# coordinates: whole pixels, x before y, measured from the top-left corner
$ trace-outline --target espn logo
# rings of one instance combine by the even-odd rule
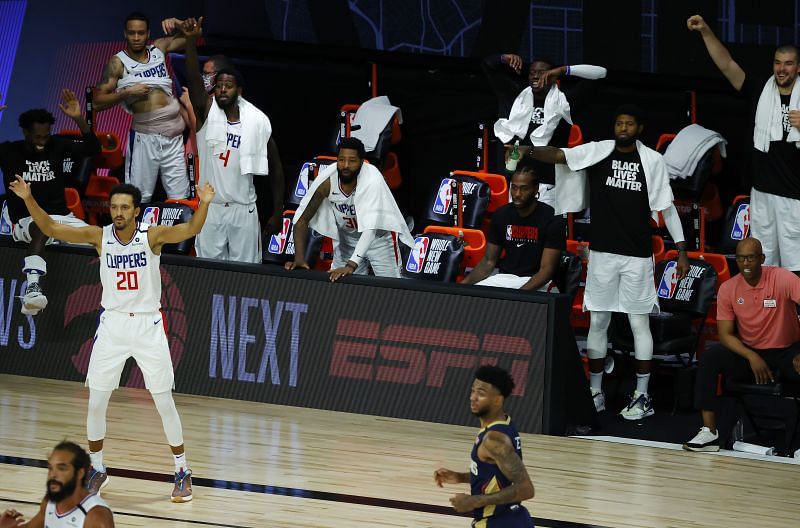
[[[511,374],[517,384],[511,395],[524,396],[533,348],[526,338],[487,333],[482,336],[468,331],[397,324],[386,325],[382,329],[380,322],[345,319],[338,319],[329,372],[330,376],[409,385],[423,384],[428,387],[440,388],[444,385],[448,372],[452,369],[465,369],[471,371],[484,364],[501,364],[508,367]]]

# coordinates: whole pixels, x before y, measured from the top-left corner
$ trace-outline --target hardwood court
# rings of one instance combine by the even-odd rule
[[[175,395],[183,421],[188,458],[195,474],[193,502],[184,505],[170,503],[172,462],[157,414],[146,390],[122,389],[115,393],[109,407],[108,434],[104,450],[112,481],[102,494],[114,511],[117,526],[224,526],[245,527],[268,526],[307,527],[383,526],[468,527],[469,519],[452,515],[447,498],[466,487],[436,488],[431,475],[438,466],[466,470],[475,428],[193,396]],[[572,438],[522,435],[525,461],[536,488],[536,498],[527,505],[541,527],[726,527],[733,523],[743,526],[780,527],[796,526],[800,502],[798,466]],[[46,472],[39,467],[49,448],[65,437],[85,445],[86,389],[79,383],[0,375],[0,510],[11,506],[32,515],[45,490]]]

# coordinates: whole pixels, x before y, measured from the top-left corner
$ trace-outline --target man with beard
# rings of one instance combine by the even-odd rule
[[[556,214],[581,211],[591,205],[590,239],[591,243],[583,308],[591,313],[590,326],[587,338],[591,388],[596,410],[605,410],[605,398],[602,388],[604,361],[607,354],[607,332],[613,312],[627,313],[633,334],[636,363],[636,389],[620,415],[627,420],[638,420],[654,414],[652,399],[648,393],[653,346],[648,314],[659,309],[654,279],[650,220],[662,213],[667,228],[679,251],[677,266],[678,279],[685,277],[689,267],[683,230],[674,204],[665,162],[660,154],[642,144],[638,139],[643,129],[641,111],[633,105],[624,105],[614,112],[614,140],[592,142],[569,149],[550,147],[534,147],[531,153],[534,158],[550,163],[567,165],[556,168]]]
[[[414,240],[382,175],[373,165],[364,164],[365,148],[359,138],[342,138],[338,146],[337,163],[322,169],[295,213],[293,234],[295,246],[295,259],[286,263],[286,270],[310,267],[304,259],[309,227],[334,240],[334,258],[329,272],[331,281],[335,281],[344,276],[352,274],[367,274],[369,265],[376,276],[387,277],[400,277],[400,253],[397,239],[410,247],[414,247]]]
[[[555,215],[552,207],[538,201],[538,181],[530,157],[521,160],[511,179],[510,191],[513,202],[500,207],[492,216],[486,251],[482,259],[464,279],[461,284],[471,284],[533,290],[546,289],[557,270],[561,252],[566,248],[564,218]],[[496,265],[500,272],[490,276]]]
[[[182,199],[188,197],[189,189],[182,134],[185,124],[180,114],[180,105],[173,93],[173,83],[167,67],[166,54],[184,48],[184,38],[167,36],[148,44],[150,34],[148,18],[143,13],[133,12],[125,20],[124,33],[126,48],[109,59],[100,82],[97,86],[93,101],[96,110],[100,111],[122,103],[125,110],[133,115],[133,122],[129,136],[125,167],[125,180],[141,189],[144,203],[151,202],[159,171],[168,199]]]
[[[36,515],[27,522],[23,521],[22,514],[14,509],[9,509],[0,514],[0,528],[24,527],[31,528],[113,528],[114,524],[113,515],[108,506],[98,494],[87,491],[85,487],[90,465],[90,458],[83,448],[72,442],[64,441],[57,445],[48,458],[48,477],[46,494]]]
[[[75,122],[82,134],[80,141],[62,137],[51,138],[51,127],[55,120],[51,113],[43,109],[28,110],[19,116],[19,123],[24,135],[24,141],[6,142],[0,144],[0,168],[3,172],[5,189],[18,174],[32,186],[32,193],[52,219],[60,223],[76,226],[86,226],[84,222],[72,214],[67,207],[65,196],[65,170],[85,157],[94,156],[100,153],[100,143],[82,116],[81,109],[74,92],[63,89],[60,110]],[[45,245],[51,242],[33,221],[22,202],[12,193],[8,194],[8,213],[13,226],[12,235],[14,241],[28,243],[28,253],[23,262],[23,272],[27,277],[27,285],[22,300],[22,314],[35,315],[47,306],[48,301],[38,281],[47,273],[47,264],[43,256]]]
[[[781,266],[800,275],[800,232],[797,228],[800,222],[800,138],[800,86],[797,82],[800,56],[796,47],[792,45],[779,46],[774,53],[773,74],[764,85],[760,85],[755,74],[745,71],[734,61],[729,52],[706,24],[701,16],[695,15],[686,20],[689,30],[699,32],[711,58],[734,89],[748,96],[753,110],[754,121],[751,169],[754,178],[751,193],[751,234],[762,242],[766,265]]]
[[[190,97],[197,122],[197,144],[200,160],[200,183],[210,182],[217,192],[209,211],[206,227],[196,239],[195,246],[198,257],[259,264],[262,260],[261,231],[256,202],[257,196],[253,177],[269,175],[274,205],[269,224],[276,227],[283,212],[284,183],[282,170],[270,171],[269,157],[275,153],[271,140],[272,130],[269,118],[260,110],[241,96],[244,84],[242,75],[234,68],[222,68],[216,72],[213,98],[208,97],[200,71],[195,40],[202,34],[202,18],[185,20],[177,29],[186,39],[186,66]]]
[[[505,399],[509,397],[515,384],[508,372],[497,366],[483,365],[476,371],[470,394],[470,407],[472,414],[480,419],[481,428],[473,445],[469,472],[457,472],[442,467],[433,472],[436,485],[470,483],[471,494],[458,493],[449,500],[458,513],[472,512],[474,518],[472,526],[490,528],[531,528],[535,525],[528,511],[520,502],[534,498],[534,487],[523,463],[520,436],[503,407]]]
[[[797,307],[800,302],[800,279],[784,268],[763,265],[765,260],[760,240],[748,237],[737,244],[736,261],[741,273],[720,285],[717,301],[717,322],[719,343],[705,351],[700,357],[695,386],[695,407],[701,410],[703,426],[697,434],[682,446],[687,451],[715,452],[720,448],[716,420],[716,412],[722,403],[717,396],[718,378],[720,374],[729,379],[755,379],[757,384],[773,383],[781,379],[800,384],[800,326],[797,315]]]
[[[594,91],[593,83],[582,81],[563,91],[556,82],[559,77],[566,76],[585,79],[600,79],[606,77],[606,68],[592,65],[578,65],[554,67],[550,61],[539,59],[527,65],[515,53],[489,56],[482,62],[489,81],[498,98],[500,115],[505,115],[494,123],[494,135],[505,144],[505,153],[507,158],[515,138],[520,140],[520,152],[522,156],[528,153],[532,145],[566,147],[577,109],[586,105]],[[534,162],[534,169],[539,177],[539,201],[551,205],[553,200],[554,172],[552,165]]]
[[[178,243],[197,235],[202,228],[216,191],[207,183],[197,190],[200,201],[197,210],[188,223],[172,226],[154,226],[136,221],[140,212],[141,192],[132,184],[120,184],[111,189],[109,196],[110,211],[113,223],[105,227],[91,226],[76,228],[56,223],[44,212],[31,195],[31,186],[18,177],[9,189],[22,199],[34,220],[45,235],[69,242],[91,244],[99,256],[99,270],[102,287],[101,311],[85,382],[89,389],[87,432],[92,467],[89,473],[87,487],[95,493],[109,481],[103,457],[107,407],[113,390],[117,388],[127,360],[133,357],[142,373],[146,388],[150,391],[174,459],[175,469],[175,483],[171,498],[172,502],[182,503],[192,500],[191,472],[186,459],[181,422],[173,400],[174,374],[161,306],[161,289],[160,255],[164,245]]]

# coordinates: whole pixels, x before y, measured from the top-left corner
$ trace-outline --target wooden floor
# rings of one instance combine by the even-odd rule
[[[117,526],[237,526],[337,527],[365,526],[467,527],[470,520],[447,513],[448,497],[467,486],[438,489],[431,475],[438,466],[466,470],[476,428],[445,425],[184,395],[175,395],[182,418],[188,458],[197,479],[192,503],[177,505],[167,501],[172,484],[154,481],[174,470],[158,416],[146,391],[123,388],[115,393],[110,405],[105,457],[110,468],[127,471],[128,477],[113,476],[103,495],[114,511]],[[570,438],[523,435],[524,459],[536,487],[536,498],[526,504],[541,526],[665,527],[796,526],[800,517],[800,466]],[[0,510],[11,506],[32,514],[45,489],[46,471],[31,464],[46,459],[48,449],[65,437],[85,445],[85,411],[88,392],[81,384],[0,374]]]

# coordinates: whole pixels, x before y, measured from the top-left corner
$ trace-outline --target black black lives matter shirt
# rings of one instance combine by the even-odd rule
[[[764,153],[754,148],[752,154],[751,163],[753,178],[753,187],[759,191],[793,199],[800,199],[800,151],[794,143],[785,141],[791,128],[788,118],[790,95],[780,95],[783,126],[783,136],[782,141],[771,141],[768,153]],[[757,75],[747,72],[742,87],[741,92],[749,97],[751,104],[751,121],[754,125],[757,106],[766,78],[761,81]]]
[[[17,174],[31,184],[32,195],[40,206],[50,215],[67,215],[69,211],[66,206],[64,172],[71,172],[71,164],[79,163],[81,158],[98,155],[101,149],[99,141],[93,132],[77,138],[53,136],[42,152],[36,152],[23,141],[5,142],[0,144],[0,169],[2,169],[5,187],[7,191],[8,209],[11,221],[15,223],[20,219],[30,215],[23,201],[7,189]]]
[[[619,152],[615,149],[611,155],[588,169],[589,193],[591,211],[590,234],[591,250],[635,257],[652,257],[652,229],[649,222],[651,217],[648,194],[644,170],[638,152],[625,153]]]
[[[565,220],[560,216],[556,216],[552,207],[546,204],[539,203],[533,213],[523,218],[513,204],[507,204],[496,210],[492,217],[488,237],[489,243],[499,246],[507,252],[498,264],[499,272],[521,276],[533,276],[540,268],[542,255],[545,248],[561,250],[566,249]]]

